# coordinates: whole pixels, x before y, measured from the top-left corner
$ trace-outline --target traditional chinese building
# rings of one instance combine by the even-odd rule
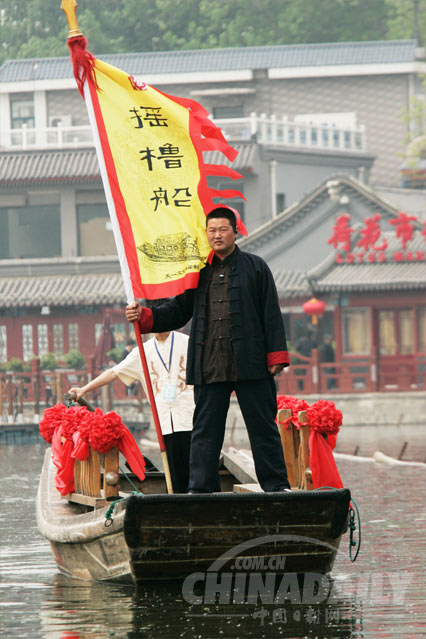
[[[424,53],[413,41],[396,41],[243,48],[104,56],[107,61],[168,93],[196,99],[206,107],[239,153],[232,166],[243,177],[231,185],[248,198],[229,201],[239,210],[250,232],[249,248],[270,260],[282,289],[283,308],[292,307],[289,326],[292,342],[305,319],[300,309],[312,289],[307,273],[325,259],[332,247],[328,243],[338,216],[349,213],[348,230],[378,212],[395,216],[399,209],[419,218],[426,215],[419,188],[402,188],[400,171],[409,125],[394,115],[423,91],[418,74],[425,70]],[[92,354],[107,313],[120,344],[128,335],[128,325],[123,319],[124,295],[108,213],[85,106],[77,90],[68,57],[62,58],[8,61],[0,70],[0,363],[16,356],[25,359],[51,351],[60,355],[75,347],[86,355]],[[331,329],[335,295],[330,294],[322,323]],[[207,162],[230,164],[218,150],[204,154]],[[344,205],[346,192],[339,196],[345,178],[353,190],[349,208]],[[215,178],[210,186],[226,190],[229,185]],[[391,205],[376,194],[391,192]],[[152,115],[134,112],[136,127],[139,118]],[[339,243],[341,259],[349,259]],[[331,176],[339,174],[337,187]],[[409,195],[413,206],[405,207]],[[374,192],[363,184],[374,184]],[[349,237],[355,242],[356,230]],[[366,201],[380,204],[365,206]]]
[[[332,337],[336,363],[333,389],[338,390],[414,390],[426,387],[426,222],[419,222],[415,216],[405,214],[353,178],[337,175],[317,187],[300,202],[240,243],[241,248],[257,253],[266,259],[274,272],[291,346],[295,351],[300,338],[312,326],[311,318],[304,313],[303,304],[314,296],[325,303],[325,311],[314,330],[314,341],[319,348],[326,333]],[[315,392],[327,389],[327,376],[322,375],[322,387],[317,374],[312,377],[310,366],[302,376],[304,361],[300,362],[299,378],[304,378],[304,385],[298,377],[296,365],[286,378],[292,378],[291,391],[301,390]],[[316,361],[315,365],[323,372],[331,367]]]

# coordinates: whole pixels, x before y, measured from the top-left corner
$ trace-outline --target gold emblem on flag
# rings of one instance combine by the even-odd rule
[[[154,243],[145,242],[136,248],[153,262],[160,262],[164,263],[173,262],[180,262],[194,260],[201,260],[200,252],[197,239],[195,239],[185,232],[175,234],[158,236]]]

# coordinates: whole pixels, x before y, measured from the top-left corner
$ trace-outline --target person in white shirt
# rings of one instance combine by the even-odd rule
[[[157,333],[144,344],[144,348],[166,449],[174,492],[187,492],[189,476],[189,456],[194,406],[193,387],[186,384],[186,367],[188,336],[178,331]],[[130,352],[126,358],[114,366],[106,370],[83,387],[74,387],[69,390],[75,393],[77,400],[88,392],[110,383],[118,378],[128,386],[136,380],[140,381],[146,391],[145,380],[137,346]]]

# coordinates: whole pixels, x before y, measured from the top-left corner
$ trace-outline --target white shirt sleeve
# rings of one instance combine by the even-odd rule
[[[128,386],[137,380],[142,383],[145,390],[145,382],[138,347],[136,347],[126,356],[127,357],[112,368],[120,380]]]

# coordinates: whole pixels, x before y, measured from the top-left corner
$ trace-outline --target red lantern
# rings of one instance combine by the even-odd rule
[[[324,302],[313,297],[311,299],[303,304],[303,311],[307,314],[312,316],[312,324],[316,325],[318,322],[318,316],[323,314],[325,310],[325,306],[326,306]]]

